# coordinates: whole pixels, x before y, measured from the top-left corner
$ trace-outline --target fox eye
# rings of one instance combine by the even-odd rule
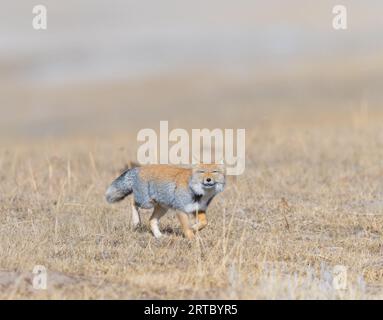
[[[205,171],[203,170],[197,170],[197,173],[205,173]]]

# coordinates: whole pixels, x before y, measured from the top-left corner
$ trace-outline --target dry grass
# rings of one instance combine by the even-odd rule
[[[209,214],[210,223],[194,243],[182,238],[174,212],[162,218],[162,228],[168,236],[160,241],[154,239],[146,226],[136,232],[130,228],[130,209],[127,202],[115,205],[107,205],[103,196],[106,187],[134,154],[128,138],[93,141],[69,140],[3,147],[0,152],[0,298],[79,298],[83,299],[114,298],[237,298],[245,299],[272,298],[382,298],[383,270],[382,252],[383,218],[383,187],[382,183],[383,135],[381,128],[382,117],[368,118],[365,114],[355,113],[349,120],[309,126],[292,122],[287,124],[275,123],[247,131],[247,169],[243,176],[229,180],[227,189],[212,203]],[[48,268],[48,291],[36,291],[31,288],[31,271],[38,263]],[[331,272],[334,265],[348,266],[348,290],[335,291],[331,285]]]

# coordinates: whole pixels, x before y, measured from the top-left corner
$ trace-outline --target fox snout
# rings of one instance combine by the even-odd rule
[[[203,181],[202,181],[205,186],[207,186],[211,185],[211,186],[215,184],[215,181],[214,177],[213,177],[209,175],[208,175],[204,177],[203,176]]]
[[[207,183],[211,182],[213,180],[209,177],[208,177],[204,179],[204,182]]]

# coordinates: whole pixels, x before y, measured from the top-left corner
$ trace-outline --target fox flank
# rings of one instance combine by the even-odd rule
[[[177,216],[181,224],[185,237],[192,240],[195,232],[204,228],[207,224],[206,211],[213,198],[219,193],[223,191],[225,186],[225,169],[223,165],[217,164],[199,164],[191,168],[184,168],[168,165],[151,165],[139,167],[135,167],[127,170],[122,174],[111,184],[106,193],[106,200],[111,203],[123,200],[127,196],[133,193],[132,210],[132,220],[134,228],[141,224],[140,208],[147,209],[154,209],[149,221],[152,234],[159,239],[162,235],[159,228],[159,220],[169,209],[173,209],[177,210]],[[190,220],[197,222],[191,226]]]

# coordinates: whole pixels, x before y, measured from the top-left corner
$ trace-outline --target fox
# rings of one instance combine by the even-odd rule
[[[194,238],[196,233],[206,227],[208,223],[206,213],[208,207],[215,196],[224,190],[226,182],[225,168],[223,164],[206,164],[200,163],[188,168],[180,167],[171,165],[159,164],[132,167],[123,172],[120,176],[113,181],[107,190],[105,196],[108,203],[114,203],[122,200],[133,193],[132,203],[132,223],[134,228],[140,227],[141,223],[140,209],[154,209],[149,220],[150,229],[154,237],[159,239],[163,236],[159,227],[159,221],[166,213],[170,209],[176,210],[176,214],[181,226],[184,236],[190,240]]]

